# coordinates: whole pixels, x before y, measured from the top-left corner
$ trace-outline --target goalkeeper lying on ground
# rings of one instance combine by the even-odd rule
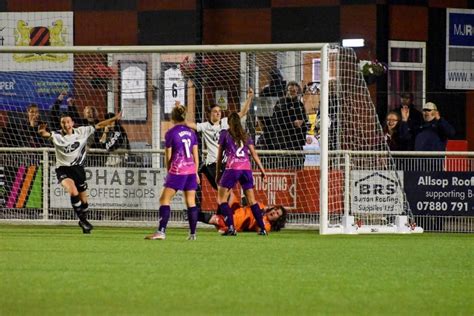
[[[242,207],[238,203],[234,203],[231,208],[233,212],[234,225],[237,232],[253,231],[258,232],[260,230],[249,206]],[[266,231],[278,231],[285,227],[287,211],[283,206],[264,207],[263,203],[259,203],[260,209],[262,209],[264,222]],[[198,221],[213,225],[215,226],[221,235],[227,231],[227,227],[225,223],[224,216],[219,214],[212,214],[200,211],[198,214]]]

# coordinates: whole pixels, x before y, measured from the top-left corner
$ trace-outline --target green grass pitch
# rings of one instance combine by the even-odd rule
[[[235,237],[221,237],[215,231],[200,229],[197,241],[186,241],[186,229],[169,229],[165,241],[143,240],[144,236],[152,231],[148,228],[96,228],[91,235],[83,235],[78,227],[24,226],[1,225],[0,230],[0,315],[260,315],[474,315],[474,236],[466,234],[376,235],[346,236],[320,236],[314,231],[284,231],[264,237],[251,233],[242,233]]]

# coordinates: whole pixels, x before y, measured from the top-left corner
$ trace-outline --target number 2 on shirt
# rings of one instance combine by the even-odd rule
[[[241,145],[237,150],[236,153],[236,157],[244,157],[245,155],[244,149],[244,145],[242,142]]]

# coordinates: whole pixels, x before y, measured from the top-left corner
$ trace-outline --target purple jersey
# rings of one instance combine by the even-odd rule
[[[196,173],[196,166],[194,162],[193,154],[192,150],[193,146],[197,145],[197,137],[194,131],[187,126],[178,124],[168,130],[165,136],[165,144],[166,148],[171,148],[172,152],[169,173],[179,175],[184,175]]]
[[[246,143],[237,145],[232,137],[228,131],[229,130],[222,130],[220,136],[219,140],[219,144],[223,148],[225,155],[227,158],[226,169],[243,170],[251,170],[251,166],[249,152],[249,145],[253,145],[252,140],[248,136]]]

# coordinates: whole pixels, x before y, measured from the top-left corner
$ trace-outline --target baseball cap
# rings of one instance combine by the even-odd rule
[[[423,110],[433,110],[437,111],[437,107],[434,103],[430,102],[428,102],[423,106]]]

